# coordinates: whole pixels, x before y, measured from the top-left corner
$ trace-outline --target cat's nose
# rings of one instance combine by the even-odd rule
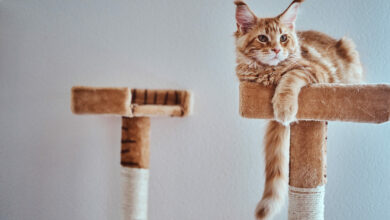
[[[280,51],[280,49],[279,48],[273,48],[272,51],[274,51],[277,55]]]

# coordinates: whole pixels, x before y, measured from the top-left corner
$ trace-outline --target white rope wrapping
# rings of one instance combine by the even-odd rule
[[[325,189],[325,185],[314,188],[300,188],[289,186],[289,198],[288,219],[291,220],[324,220],[324,205]]]
[[[149,169],[130,168],[122,166],[121,171],[121,183],[123,195],[122,196],[122,203],[123,211],[122,220],[147,220],[147,211],[148,191]]]

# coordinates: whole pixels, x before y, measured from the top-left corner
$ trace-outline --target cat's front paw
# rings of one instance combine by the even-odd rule
[[[274,114],[275,120],[287,126],[288,125],[292,122],[296,121],[296,115],[298,111],[298,102],[293,99],[283,99],[277,96],[276,95],[273,99],[273,104]]]

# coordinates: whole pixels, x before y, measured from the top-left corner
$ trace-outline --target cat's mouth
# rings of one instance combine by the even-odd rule
[[[271,66],[275,66],[277,65],[285,59],[284,54],[279,53],[277,54],[264,53],[260,53],[255,56],[251,57],[254,61],[258,62],[261,64],[269,65]]]
[[[281,60],[280,56],[276,55],[269,60],[273,62],[280,61],[281,61]]]
[[[273,66],[274,66],[280,63],[283,59],[280,55],[276,54],[274,56],[268,57],[268,60],[267,58],[262,61],[264,61],[263,63]]]

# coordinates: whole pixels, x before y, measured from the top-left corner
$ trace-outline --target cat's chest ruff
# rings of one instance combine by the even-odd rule
[[[264,85],[274,85],[278,84],[279,81],[283,75],[285,71],[285,69],[284,67],[274,66],[269,66],[269,67],[264,69],[264,70],[260,75],[259,73],[259,78],[255,81]]]
[[[257,66],[257,68],[251,68],[251,66],[246,66],[246,68],[238,68],[244,70],[245,71],[239,71],[237,72],[240,80],[244,81],[248,81],[260,83],[264,85],[268,85],[277,84],[286,70],[286,67],[282,66]]]

